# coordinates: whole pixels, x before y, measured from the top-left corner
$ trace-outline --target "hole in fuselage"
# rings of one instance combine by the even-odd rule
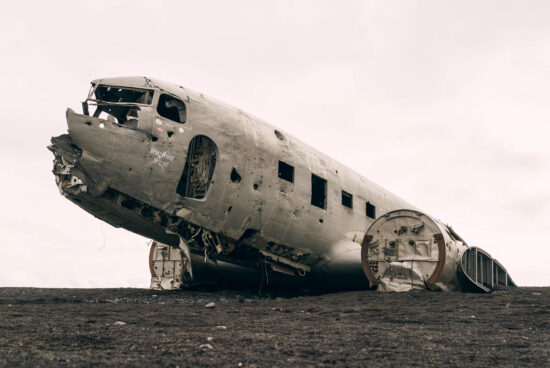
[[[210,186],[216,162],[217,148],[213,141],[206,136],[198,135],[193,138],[190,142],[185,166],[177,188],[177,193],[185,197],[199,199],[204,198]]]
[[[247,239],[251,238],[259,232],[259,231],[260,230],[248,228],[250,229],[246,229],[242,235],[239,239],[239,242]]]
[[[285,138],[285,137],[280,131],[276,130],[275,129],[274,133],[277,138],[277,139],[282,140],[286,139]]]
[[[233,168],[231,172],[230,178],[232,182],[237,183],[241,181],[241,177],[235,168]]]

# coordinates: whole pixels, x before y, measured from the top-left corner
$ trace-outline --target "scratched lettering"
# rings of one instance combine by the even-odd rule
[[[153,158],[152,163],[154,165],[165,168],[174,160],[174,156],[167,151],[160,151],[153,147],[151,147],[150,153]]]

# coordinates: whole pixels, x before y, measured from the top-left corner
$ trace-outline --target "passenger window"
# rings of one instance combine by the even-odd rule
[[[279,160],[278,169],[278,177],[292,183],[294,182],[294,167],[284,162],[280,161]]]
[[[158,114],[163,117],[178,123],[182,123],[182,124],[186,122],[186,107],[184,103],[180,100],[166,94],[161,94],[159,98],[157,109]]]
[[[366,205],[366,216],[374,219],[376,218],[375,213],[375,206],[369,202],[367,202]]]
[[[311,178],[312,182],[312,189],[311,204],[320,208],[326,209],[326,201],[327,181],[324,179],[313,174]]]
[[[342,205],[349,208],[353,208],[353,195],[344,191],[342,191]]]

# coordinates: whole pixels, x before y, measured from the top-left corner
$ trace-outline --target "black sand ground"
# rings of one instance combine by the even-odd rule
[[[410,366],[469,366],[515,367],[519,366],[550,367],[550,288],[520,288],[486,294],[422,292],[404,293],[381,293],[373,291],[359,291],[292,297],[259,297],[252,291],[196,291],[162,292],[139,289],[60,289],[4,288],[0,290],[0,366],[85,366],[180,367],[225,366],[229,367]],[[204,307],[211,302],[215,303],[213,310]]]

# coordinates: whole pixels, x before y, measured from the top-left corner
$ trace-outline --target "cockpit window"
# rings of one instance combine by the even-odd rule
[[[157,109],[158,114],[163,117],[178,123],[185,123],[186,119],[186,106],[182,101],[171,96],[166,94],[161,94],[159,98]]]
[[[83,114],[90,115],[132,128],[137,128],[139,118],[138,113],[141,109],[139,105],[143,105],[152,104],[154,90],[103,85],[98,85],[96,89],[94,83],[89,93],[88,98],[83,104]]]
[[[126,88],[102,85],[99,85],[95,90],[95,95],[96,99],[106,102],[125,103],[151,104],[153,96],[153,90],[142,89]]]
[[[96,108],[93,113],[93,116],[103,119],[112,121],[118,124],[123,125],[129,127],[137,128],[139,118],[138,113],[140,109],[138,106],[118,105],[98,104]]]

